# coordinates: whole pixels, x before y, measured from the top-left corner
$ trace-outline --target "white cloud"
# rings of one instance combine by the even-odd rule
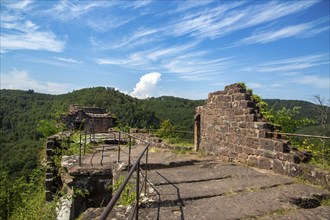
[[[268,62],[258,66],[256,68],[258,72],[289,72],[306,69],[312,67],[327,64],[329,64],[329,54],[317,54],[313,55],[309,55],[291,58],[280,60]]]
[[[212,0],[207,0],[199,1],[193,0],[189,0],[185,2],[183,3],[185,4],[182,4],[178,5],[177,9],[173,12],[176,13],[181,12],[193,9],[193,8],[200,7],[207,5],[213,2]]]
[[[1,51],[2,53],[13,50],[29,49],[30,50],[46,50],[54,52],[60,52],[64,50],[65,45],[65,41],[59,40],[53,32],[49,31],[41,31],[39,26],[28,20],[24,22],[20,21],[9,21],[1,23],[1,33],[0,37],[1,41]]]
[[[72,63],[78,63],[76,64],[81,63],[83,62],[81,61],[80,61],[70,58],[56,57],[53,58],[60,61],[62,61]]]
[[[51,32],[33,32],[33,33],[9,34],[2,34],[1,37],[1,52],[5,52],[13,50],[20,50],[24,49],[33,50],[46,50],[54,52],[59,52],[63,51],[65,46],[65,42],[57,39],[55,35]]]
[[[245,84],[248,86],[246,87],[254,89],[262,88],[265,88],[267,86],[265,85],[260,83],[250,82]]]
[[[152,3],[152,0],[141,0],[137,1],[133,1],[125,2],[125,4],[120,5],[125,8],[129,8],[136,9],[140,8]]]
[[[178,74],[179,77],[186,80],[197,81],[204,80],[208,80],[212,79],[216,75],[222,74],[227,71],[230,65],[230,57],[210,60],[206,60],[199,57],[199,52],[193,53],[195,52],[188,54],[185,56],[181,56],[175,57],[169,61],[165,65],[164,63],[164,68],[168,71],[172,73]],[[193,55],[195,53],[196,57]]]
[[[98,8],[105,8],[110,7],[117,4],[116,1],[81,1],[83,2],[77,1],[78,2],[70,1],[60,1],[56,3],[54,7],[44,11],[43,13],[47,15],[53,16],[56,20],[57,19],[64,21],[72,20],[77,19],[86,14],[92,11],[93,9]]]
[[[310,85],[317,88],[324,89],[330,89],[330,77],[321,77],[317,75],[311,75],[309,76],[305,76],[301,78],[295,80],[297,83],[306,85]]]
[[[298,75],[303,71],[312,67],[329,64],[330,63],[329,58],[329,54],[310,54],[312,55],[307,55],[303,56],[288,58],[287,59],[275,60],[267,62],[257,65],[251,64],[250,67],[247,63],[246,65],[247,67],[239,69],[242,71],[251,72],[267,72],[271,73],[272,72],[281,73],[282,76],[291,76]]]
[[[44,93],[57,94],[61,94],[69,91],[70,84],[64,84],[52,82],[39,82],[29,76],[27,71],[21,70],[14,70],[9,73],[1,73],[1,89],[16,89],[25,90],[32,89],[38,92]]]
[[[317,1],[300,1],[274,2],[270,2],[259,4],[253,4],[252,6],[244,7],[239,7],[246,2],[242,1],[240,2],[232,2],[197,12],[192,12],[177,20],[172,24],[171,31],[174,36],[190,35],[202,39],[209,38],[214,39],[231,33],[240,30],[275,20],[288,15],[293,14],[306,9],[317,3]]]
[[[33,1],[29,0],[25,0],[21,1],[11,1],[13,2],[7,1],[7,2],[5,1],[0,4],[5,4],[6,7],[13,9],[19,10],[23,10],[27,8],[29,8],[27,7],[33,3]]]
[[[136,85],[133,91],[130,95],[134,97],[141,98],[147,98],[152,96],[152,94],[155,90],[160,80],[161,76],[161,74],[157,72],[154,72],[143,75],[140,79],[140,80]]]
[[[320,24],[329,22],[329,18],[327,16],[326,18],[318,19],[314,21],[302,24],[297,25],[293,25],[276,30],[269,30],[258,33],[251,36],[243,39],[235,43],[234,46],[238,46],[258,43],[262,43],[263,44],[282,39],[292,37],[311,37],[315,35],[325,31],[329,29],[329,26],[319,27],[315,27]]]

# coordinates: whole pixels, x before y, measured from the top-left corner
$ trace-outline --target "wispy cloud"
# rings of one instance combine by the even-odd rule
[[[329,17],[324,18],[320,19],[314,21],[302,24],[288,26],[280,29],[274,30],[274,29],[261,32],[253,35],[249,37],[243,39],[233,44],[233,46],[239,46],[258,43],[262,43],[263,44],[282,39],[292,37],[311,37],[322,32],[329,30],[328,21],[329,23]],[[323,26],[321,27],[317,27],[321,24],[323,24]]]
[[[330,76],[328,77],[324,77],[317,75],[310,75],[308,76],[304,76],[301,78],[296,79],[295,82],[300,83],[298,84],[310,85],[317,88],[324,89],[330,89]]]
[[[209,0],[198,1],[194,0],[188,0],[187,2],[186,0],[184,4],[179,4],[176,10],[173,11],[173,13],[183,12],[189,10],[199,7],[205,6],[215,1]]]
[[[292,58],[274,61],[267,62],[263,64],[256,67],[257,72],[288,72],[297,71],[309,68],[316,66],[327,64],[329,64],[329,54],[318,54],[314,55],[309,55]]]
[[[25,0],[21,1],[4,1],[0,3],[3,4],[8,8],[18,10],[23,10],[28,8],[33,2],[32,0]]]
[[[152,0],[138,0],[140,1],[136,1],[126,2],[126,3],[122,5],[122,7],[127,8],[137,9],[145,6],[152,3]]]
[[[183,79],[195,81],[202,80],[211,80],[214,76],[224,74],[228,69],[231,65],[230,61],[230,57],[218,59],[210,60],[211,59],[206,60],[202,58],[198,57],[194,58],[190,57],[188,58],[184,58],[180,59],[180,58],[173,59],[164,65],[164,68],[169,72],[176,74]]]
[[[118,40],[114,42],[106,42],[98,40],[93,37],[90,38],[90,41],[93,46],[99,49],[104,50],[110,50],[117,49],[126,50],[134,48],[134,47],[142,45],[161,40],[163,35],[164,28],[145,28],[141,27],[134,31],[133,33],[123,37]]]
[[[9,33],[1,33],[1,51],[2,53],[13,50],[19,50],[23,49],[34,50],[45,50],[55,52],[60,52],[64,50],[65,46],[65,41],[59,40],[53,32],[49,31],[31,31],[13,34]]]
[[[134,17],[128,18],[124,17],[112,16],[108,16],[106,17],[89,18],[86,20],[86,24],[90,27],[96,31],[101,32],[105,32],[122,26],[128,23],[134,19]]]
[[[12,13],[8,13],[8,5],[4,6],[1,11],[1,31],[0,35],[1,43],[1,53],[3,53],[14,50],[19,50],[23,49],[32,50],[45,50],[55,52],[60,52],[64,50],[65,46],[65,40],[60,39],[50,30],[44,30],[39,26],[32,21],[25,18],[25,16],[20,13],[20,10],[27,7],[31,2],[20,2],[21,5],[17,5],[11,9]]]
[[[96,63],[103,65],[105,64],[114,65],[121,65],[125,67],[130,67],[128,66],[134,67],[141,66],[145,67],[146,65],[151,66],[156,63],[158,64],[168,59],[171,59],[182,54],[184,54],[193,49],[199,42],[195,41],[190,43],[165,47],[165,46],[152,49],[143,50],[129,54],[127,56],[120,58],[100,58],[96,60]]]
[[[84,2],[78,1],[71,1],[63,0],[65,1],[60,1],[56,3],[53,7],[43,11],[43,14],[52,16],[53,17],[60,20],[65,21],[77,19],[90,12],[97,8],[104,8],[111,7],[117,4],[119,4],[115,1],[82,1]]]
[[[62,61],[72,63],[78,63],[76,64],[81,63],[83,62],[81,61],[80,61],[70,58],[56,57],[53,58],[60,61]]]
[[[318,2],[316,1],[299,1],[277,2],[272,2],[244,7],[240,7],[245,1],[240,2],[232,2],[218,6],[218,7],[186,15],[180,19],[179,19],[173,24],[172,29],[173,34],[177,36],[188,35],[203,39],[208,38],[214,39],[242,29],[244,29],[261,24],[272,21],[277,19],[306,9]]]
[[[16,89],[25,90],[32,89],[38,92],[54,94],[60,94],[68,92],[71,86],[71,85],[67,84],[63,84],[54,82],[41,82],[34,79],[29,76],[28,72],[27,72],[23,70],[14,70],[8,73],[1,73],[1,88],[6,89]]]

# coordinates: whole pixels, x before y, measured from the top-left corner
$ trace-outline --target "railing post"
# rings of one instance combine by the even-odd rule
[[[101,166],[103,166],[103,162],[104,152],[104,148],[105,148],[104,144],[102,144],[102,148],[101,157],[101,161],[100,162]]]
[[[84,156],[86,152],[85,148],[86,150],[86,146],[87,140],[86,141],[87,135],[87,131],[85,131],[84,144]]]
[[[132,139],[131,141],[131,136],[129,136],[129,148],[128,163],[128,172],[129,172],[131,164],[131,146],[132,142],[131,144]]]
[[[118,157],[117,161],[119,164],[120,160],[120,147],[121,137],[121,133],[119,130],[119,136],[118,140],[119,138],[118,143]]]
[[[139,173],[140,169],[140,161],[137,161],[136,174],[137,175],[136,178],[136,207],[135,211],[136,211],[135,215],[135,219],[138,220],[139,208],[139,198],[140,192],[139,188],[140,182],[140,177]]]
[[[146,156],[145,171],[144,184],[144,188],[145,192],[144,193],[146,197],[147,194],[147,178],[148,164],[148,155],[149,147],[148,145],[146,152]]]
[[[82,145],[81,141],[82,137],[81,139],[81,135],[80,133],[80,136],[79,147],[80,145],[79,150],[79,166],[81,166],[81,149]]]

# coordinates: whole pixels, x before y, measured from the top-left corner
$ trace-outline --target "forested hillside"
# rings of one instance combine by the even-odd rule
[[[190,100],[186,99],[167,96],[162,96],[164,97],[152,98],[144,100],[141,100],[144,108],[150,111],[155,112],[156,116],[162,121],[169,119],[176,127],[176,129],[186,131],[193,131],[194,121],[194,112],[196,107],[204,104],[206,100]]]
[[[38,159],[45,157],[41,154],[45,141],[45,133],[39,132],[42,122],[58,125],[61,121],[62,116],[68,113],[69,105],[74,104],[79,105],[105,108],[116,120],[117,127],[124,127],[158,129],[163,121],[171,122],[171,128],[178,130],[193,131],[195,108],[204,104],[204,100],[191,100],[167,96],[140,100],[124,94],[112,88],[97,87],[78,90],[67,94],[59,95],[52,95],[36,93],[32,90],[27,91],[13,90],[0,90],[0,184],[1,188],[0,205],[6,205],[6,209],[0,210],[0,218],[7,219],[17,219],[17,215],[22,215],[22,219],[32,219],[41,213],[48,213],[51,217],[54,213],[55,205],[45,206],[43,187],[44,172],[38,165]],[[278,110],[284,108],[301,107],[299,117],[318,119],[320,106],[305,101],[287,100],[265,100],[270,108]],[[330,135],[329,129],[325,129],[316,123],[313,127],[302,128],[296,132],[324,135]],[[25,208],[33,205],[34,208]],[[29,199],[32,194],[33,199]],[[25,201],[22,205],[21,201]]]
[[[275,110],[279,110],[283,108],[283,107],[288,108],[292,108],[296,106],[297,106],[301,107],[300,112],[300,116],[305,118],[316,119],[318,119],[317,118],[319,114],[319,106],[310,102],[298,100],[290,100],[270,99],[265,99],[264,101],[268,103],[269,108],[271,108]],[[330,111],[328,114],[330,119]]]
[[[20,172],[25,173],[25,170],[29,170],[36,167],[38,158],[38,154],[43,144],[40,140],[41,136],[37,131],[37,125],[42,120],[54,120],[67,112],[70,104],[74,104],[88,106],[94,106],[104,108],[116,117],[119,126],[123,126],[127,125],[136,128],[159,128],[160,122],[169,118],[178,129],[189,130],[193,130],[193,116],[195,107],[203,104],[204,101],[195,101],[172,97],[168,97],[152,98],[144,100],[137,99],[119,92],[112,88],[97,87],[78,90],[64,95],[51,95],[35,93],[33,90],[26,91],[12,90],[1,90],[0,123],[1,132],[0,143],[0,151],[1,159],[8,168],[12,174],[20,175]]]
[[[140,100],[124,94],[112,88],[97,87],[78,90],[67,94],[59,95],[51,95],[35,93],[33,90],[26,91],[12,90],[1,90],[0,121],[1,134],[0,141],[0,156],[2,161],[12,174],[20,175],[19,173],[36,167],[38,158],[38,154],[44,143],[40,140],[41,136],[36,130],[38,123],[42,120],[52,120],[59,119],[63,114],[67,113],[69,105],[74,104],[99,107],[104,108],[117,118],[118,126],[126,126],[138,128],[159,128],[161,122],[168,119],[172,122],[176,129],[189,131],[193,131],[194,115],[194,111],[196,107],[204,104],[204,100],[191,100],[167,96]],[[290,100],[265,100],[271,108],[280,109],[283,107],[290,108],[297,106],[301,106],[301,117],[316,118],[318,106],[309,102]]]

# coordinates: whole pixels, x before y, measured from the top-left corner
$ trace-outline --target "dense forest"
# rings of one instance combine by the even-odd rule
[[[195,107],[203,104],[205,101],[196,101],[172,97],[167,97],[153,98],[142,100],[137,99],[119,92],[112,88],[97,87],[78,90],[67,94],[59,95],[52,95],[36,93],[32,90],[27,91],[11,90],[1,90],[0,121],[1,134],[0,141],[0,156],[5,166],[9,169],[11,174],[19,176],[26,171],[36,167],[38,160],[38,154],[43,145],[42,136],[37,130],[38,123],[42,120],[57,121],[68,112],[70,104],[99,107],[104,108],[114,116],[117,120],[118,126],[127,126],[135,128],[148,128],[155,129],[159,128],[161,122],[167,119],[171,120],[177,129],[193,131],[193,115]]]
[[[31,171],[38,167],[42,153],[45,137],[38,131],[38,127],[41,121],[45,120],[55,124],[60,122],[63,115],[68,113],[69,105],[74,104],[79,105],[99,107],[104,108],[115,117],[118,127],[124,127],[156,129],[160,127],[162,122],[170,120],[176,130],[193,131],[194,117],[194,111],[196,107],[204,104],[205,100],[191,100],[166,96],[141,100],[132,97],[119,92],[113,88],[98,87],[83,89],[60,95],[53,95],[36,93],[32,90],[25,91],[15,90],[0,90],[0,173],[2,177],[0,184],[2,188],[8,186],[8,178],[16,181],[23,177],[27,182],[18,182],[25,186],[31,183]],[[323,132],[318,122],[319,106],[306,101],[286,100],[279,100],[263,100],[268,103],[268,107],[278,110],[284,107],[288,109],[297,106],[301,107],[299,117],[311,118],[317,120],[313,127],[307,128],[300,128],[299,132],[312,132],[314,134]],[[1,213],[6,219],[13,213]],[[0,201],[0,203],[6,204],[8,201]],[[330,111],[327,118],[330,119]]]
[[[132,97],[124,94],[112,88],[97,87],[78,90],[73,92],[61,95],[52,95],[36,93],[32,90],[25,91],[15,90],[1,90],[0,121],[1,134],[0,139],[0,151],[1,159],[5,165],[9,169],[11,174],[20,175],[20,173],[36,167],[38,159],[38,154],[43,145],[40,141],[42,137],[37,131],[37,125],[42,120],[57,120],[67,112],[70,104],[75,104],[87,106],[94,106],[104,108],[116,118],[119,126],[126,126],[137,128],[159,128],[161,122],[168,119],[171,121],[178,130],[192,131],[194,111],[196,107],[204,104],[205,100],[191,100],[166,96],[141,100]],[[265,99],[269,107],[277,110],[284,107],[289,108],[296,106],[301,106],[300,113],[301,117],[317,119],[318,111],[318,106],[309,102],[293,100]]]

